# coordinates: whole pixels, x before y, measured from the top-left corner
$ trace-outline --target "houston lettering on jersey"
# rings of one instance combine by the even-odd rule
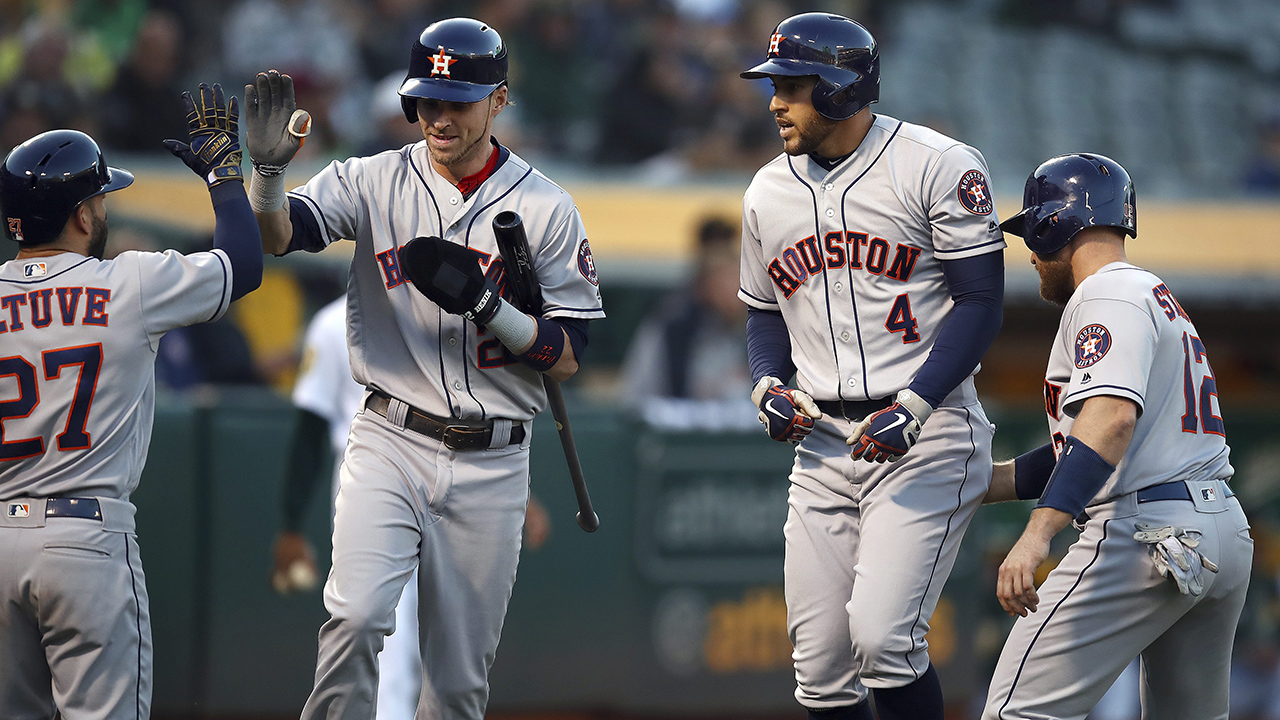
[[[50,326],[56,317],[61,320],[62,326],[73,326],[79,320],[80,325],[106,327],[108,323],[107,305],[112,297],[109,289],[86,287],[39,288],[27,293],[0,296],[0,333],[23,331],[29,326],[38,329]],[[82,297],[84,301],[82,314],[80,310]]]
[[[897,243],[891,252],[889,242],[882,238],[870,236],[866,233],[833,231],[826,233],[821,248],[814,234],[789,247],[768,263],[767,271],[774,283],[786,298],[790,298],[808,279],[826,271],[848,267],[862,270],[872,275],[882,275],[905,283],[909,280],[922,249],[905,243]]]

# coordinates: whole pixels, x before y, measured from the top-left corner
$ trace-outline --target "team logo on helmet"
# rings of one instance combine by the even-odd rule
[[[8,218],[8,230],[14,240],[20,242],[24,240],[21,227],[21,218]]]
[[[431,56],[432,63],[431,76],[434,77],[439,75],[447,78],[451,76],[450,71],[450,67],[457,59],[445,53],[443,46],[438,46],[438,53]]]
[[[580,245],[578,256],[578,268],[583,277],[593,284],[598,286],[598,278],[593,259],[588,242],[585,238]]]
[[[1111,347],[1112,342],[1108,330],[1101,324],[1091,324],[1081,330],[1076,339],[1075,366],[1082,369],[1093,365],[1102,359]]]
[[[993,209],[993,203],[990,191],[984,176],[980,171],[975,169],[967,172],[963,175],[959,185],[958,194],[960,202],[969,211],[975,214],[984,215],[991,213]]]
[[[767,54],[769,56],[773,56],[779,54],[779,45],[785,36],[776,32],[771,36],[769,48]]]

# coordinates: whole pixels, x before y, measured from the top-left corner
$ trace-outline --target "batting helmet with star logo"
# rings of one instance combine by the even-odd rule
[[[1132,179],[1121,165],[1108,157],[1091,153],[1074,153],[1054,157],[1041,164],[1030,176],[1025,184],[1023,210],[1001,223],[1000,229],[1007,233],[1022,237],[1028,248],[1039,255],[1051,255],[1067,245],[1080,230],[1087,227],[1104,226],[1115,227],[1136,238],[1136,198]]]
[[[409,122],[417,122],[416,98],[428,98],[451,102],[471,103],[484,99],[507,81],[508,59],[506,46],[496,30],[484,23],[470,18],[451,18],[434,23],[425,28],[412,46],[408,74],[399,90],[404,114]]]

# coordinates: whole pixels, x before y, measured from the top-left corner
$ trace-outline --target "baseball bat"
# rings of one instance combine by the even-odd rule
[[[535,272],[522,218],[514,211],[502,211],[493,219],[492,226],[507,276],[521,310],[535,317],[542,317],[542,296]],[[599,519],[592,506],[586,485],[559,382],[540,372],[565,455],[579,510],[576,517],[578,525],[589,534],[599,528]]]

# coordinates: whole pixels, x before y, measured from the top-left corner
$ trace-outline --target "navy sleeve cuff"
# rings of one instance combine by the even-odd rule
[[[325,238],[313,212],[306,202],[295,197],[288,197],[290,220],[292,227],[292,236],[285,254],[298,250],[310,252],[318,252],[326,247]]]

